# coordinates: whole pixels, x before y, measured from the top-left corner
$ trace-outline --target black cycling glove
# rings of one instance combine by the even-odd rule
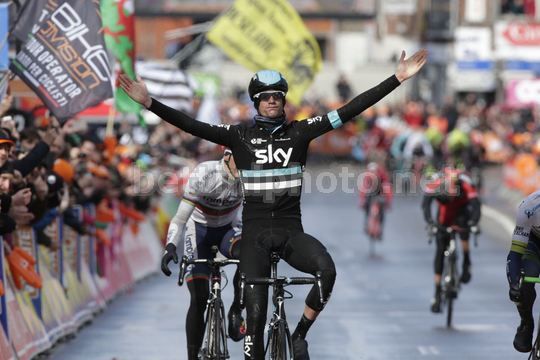
[[[520,285],[510,285],[509,293],[509,297],[512,302],[519,303],[521,300],[521,290],[519,286]]]
[[[165,248],[165,253],[162,258],[161,265],[161,269],[163,273],[167,276],[171,276],[171,272],[168,267],[169,262],[172,260],[177,264],[178,264],[178,257],[176,251],[176,247],[173,243],[168,243]]]

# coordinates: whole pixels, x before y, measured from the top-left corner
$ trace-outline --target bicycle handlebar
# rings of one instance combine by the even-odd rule
[[[239,264],[240,260],[236,259],[188,259],[187,256],[183,256],[180,265],[180,271],[178,281],[178,286],[182,286],[184,282],[185,270],[188,265],[201,264],[206,264],[212,267],[215,266],[219,268],[232,264]]]
[[[316,283],[316,279],[308,277],[280,277],[276,278],[251,278],[245,281],[247,285],[272,285],[276,283],[281,283],[285,285],[307,285]]]
[[[265,285],[270,286],[276,284],[284,286],[293,285],[317,285],[319,296],[321,303],[323,303],[322,285],[321,276],[322,278],[321,272],[317,272],[315,277],[286,277],[282,276],[275,278],[251,278],[247,279],[244,273],[241,274],[240,287],[240,304],[243,308],[244,304],[244,293],[245,285]]]
[[[446,226],[438,224],[431,224],[433,225],[428,225],[427,229],[428,235],[428,243],[431,244],[437,232],[441,231],[449,234],[465,232],[468,229],[466,227],[462,227],[455,225],[450,226]],[[478,236],[480,233],[480,229],[475,225],[467,227],[470,231],[473,235],[474,244],[476,248],[478,245]]]
[[[523,281],[529,283],[540,283],[540,277],[531,277],[525,276],[524,278],[523,276]]]

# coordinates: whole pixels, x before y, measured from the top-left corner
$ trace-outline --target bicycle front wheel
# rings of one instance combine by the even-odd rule
[[[222,301],[214,300],[208,305],[207,312],[207,318],[205,336],[199,358],[203,360],[224,360],[229,358],[226,340],[224,308]]]
[[[268,343],[267,349],[268,353],[267,359],[272,360],[293,360],[292,341],[291,336],[286,323],[284,320],[280,320],[275,324],[273,328],[269,334]]]
[[[457,293],[458,291],[459,285],[458,281],[459,277],[456,266],[456,257],[454,253],[449,259],[450,273],[451,278],[449,282],[448,287],[446,290],[447,312],[446,326],[449,328],[452,326],[452,321],[454,301],[457,297]]]
[[[540,360],[540,327],[537,331],[537,335],[535,340],[533,344],[533,347],[530,354],[529,359],[532,360]]]

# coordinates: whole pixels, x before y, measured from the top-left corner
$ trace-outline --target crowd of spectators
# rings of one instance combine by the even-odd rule
[[[122,139],[123,132],[102,139],[76,119],[71,119],[61,124],[43,107],[39,107],[30,112],[22,112],[15,107],[12,96],[6,96],[0,102],[0,235],[9,234],[19,227],[32,227],[35,231],[37,242],[54,250],[58,247],[56,236],[48,231],[51,223],[60,216],[65,224],[80,234],[90,234],[99,220],[89,212],[80,217],[74,209],[76,204],[84,206],[92,204],[98,207],[112,207],[113,202],[121,203],[123,208],[145,212],[152,207],[152,195],[156,190],[154,184],[142,186],[140,182],[140,174],[154,166],[157,170],[160,165],[149,156],[149,145],[136,144],[130,139]],[[3,239],[9,243],[9,235]]]

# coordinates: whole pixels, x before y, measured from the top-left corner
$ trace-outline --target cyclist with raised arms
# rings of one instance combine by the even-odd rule
[[[427,51],[420,50],[407,60],[402,51],[396,73],[378,85],[356,97],[339,109],[301,121],[288,122],[284,112],[285,98],[289,85],[280,73],[272,70],[260,70],[251,79],[248,91],[258,113],[252,123],[235,125],[212,125],[198,121],[183,112],[172,109],[151,98],[142,81],[132,81],[124,75],[120,75],[120,85],[132,98],[166,121],[191,134],[228,147],[232,150],[240,175],[244,195],[243,224],[240,257],[241,271],[249,278],[270,276],[270,251],[278,251],[282,259],[298,270],[314,275],[320,271],[322,275],[322,291],[324,299],[320,301],[318,291],[314,286],[308,295],[303,315],[293,334],[294,359],[309,359],[305,337],[308,330],[329,299],[334,284],[336,273],[333,261],[326,249],[318,240],[304,232],[301,221],[300,204],[302,177],[310,141],[342,125],[373,105],[419,71],[427,60]],[[246,293],[247,331],[244,340],[244,359],[262,359],[264,355],[264,332],[268,300],[268,287],[261,285],[247,286]]]
[[[533,314],[532,314],[536,293],[533,283],[523,283],[520,287],[520,281],[522,270],[525,276],[536,277],[540,276],[540,191],[536,191],[525,198],[518,207],[516,214],[516,225],[513,234],[511,247],[507,259],[507,278],[510,286],[509,293],[510,299],[516,304],[521,320],[513,342],[514,347],[517,351],[526,353],[531,351],[534,326]]]
[[[229,258],[239,259],[240,230],[241,224],[238,216],[242,201],[242,193],[237,171],[231,151],[227,149],[220,161],[208,161],[200,163],[191,173],[184,191],[183,197],[176,214],[171,221],[168,231],[166,249],[162,259],[161,269],[165,275],[170,276],[171,272],[168,267],[171,260],[178,264],[177,247],[184,237],[184,254],[190,259],[210,259],[212,255],[211,248],[216,245],[222,254]],[[210,268],[204,264],[189,265],[186,272],[186,280],[191,299],[186,318],[186,331],[188,354],[188,360],[197,360],[199,351],[203,341],[205,328],[204,315],[205,308],[210,295],[209,284]],[[245,331],[240,306],[239,273],[238,269],[233,280],[234,290],[234,298],[228,314],[228,327],[229,337],[235,341],[240,341]]]

